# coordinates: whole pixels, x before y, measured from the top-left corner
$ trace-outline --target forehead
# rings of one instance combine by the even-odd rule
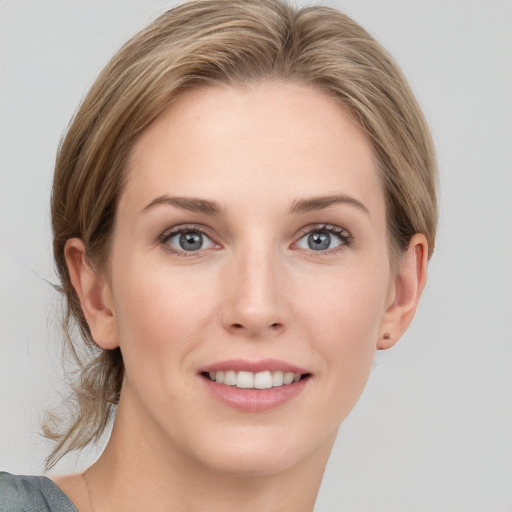
[[[367,137],[348,112],[337,100],[311,86],[280,82],[260,84],[251,88],[215,87],[195,89],[179,97],[141,136],[134,147],[124,196],[137,203],[141,208],[155,197],[164,193],[197,196],[218,201],[229,200],[229,192],[235,192],[238,199],[264,191],[268,203],[279,199],[292,201],[298,197],[308,197],[330,193],[350,193],[363,202],[373,201],[375,195],[383,196],[372,146]]]

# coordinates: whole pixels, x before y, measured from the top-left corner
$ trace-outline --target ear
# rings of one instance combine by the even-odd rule
[[[109,283],[105,277],[92,267],[87,255],[85,246],[81,239],[74,238],[67,240],[64,251],[68,269],[72,284],[79,298],[83,312],[94,340],[99,347],[106,349],[113,349],[119,345],[112,296]]]
[[[428,255],[428,243],[424,234],[415,234],[411,239],[407,250],[402,256],[398,273],[391,284],[387,309],[382,320],[379,338],[377,344],[377,349],[386,349],[392,347],[404,333],[410,324],[413,318],[426,282]]]

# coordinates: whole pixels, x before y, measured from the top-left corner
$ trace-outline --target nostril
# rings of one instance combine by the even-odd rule
[[[270,325],[270,328],[275,330],[281,328],[282,323],[275,322]],[[232,327],[237,330],[243,329],[245,328],[243,324],[238,323],[234,323],[233,322]]]

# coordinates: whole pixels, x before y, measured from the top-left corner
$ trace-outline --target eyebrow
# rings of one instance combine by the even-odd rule
[[[141,210],[141,214],[159,205],[169,205],[193,212],[201,213],[209,215],[219,215],[222,213],[222,209],[219,204],[213,201],[190,197],[181,197],[177,196],[161,195],[153,200]]]
[[[345,194],[338,194],[334,195],[320,196],[306,199],[295,200],[291,205],[288,212],[295,214],[299,214],[321,210],[335,204],[347,204],[356,208],[369,215],[369,211],[363,203],[356,199]]]
[[[194,212],[210,215],[219,215],[223,213],[223,210],[217,202],[198,198],[162,195],[154,199],[140,211],[143,213],[159,205],[168,205]],[[292,202],[289,208],[289,214],[301,214],[324,209],[334,204],[347,204],[355,207],[368,215],[369,211],[363,203],[356,199],[345,194],[335,194],[337,195],[320,196],[304,199],[299,199]]]

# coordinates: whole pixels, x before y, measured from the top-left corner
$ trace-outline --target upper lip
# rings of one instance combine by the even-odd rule
[[[199,373],[206,373],[216,371],[227,371],[231,370],[238,371],[246,371],[256,373],[264,371],[276,371],[291,372],[297,374],[305,374],[309,372],[303,368],[285,361],[274,359],[264,359],[255,361],[251,361],[242,359],[233,359],[229,360],[221,361],[199,368]]]

